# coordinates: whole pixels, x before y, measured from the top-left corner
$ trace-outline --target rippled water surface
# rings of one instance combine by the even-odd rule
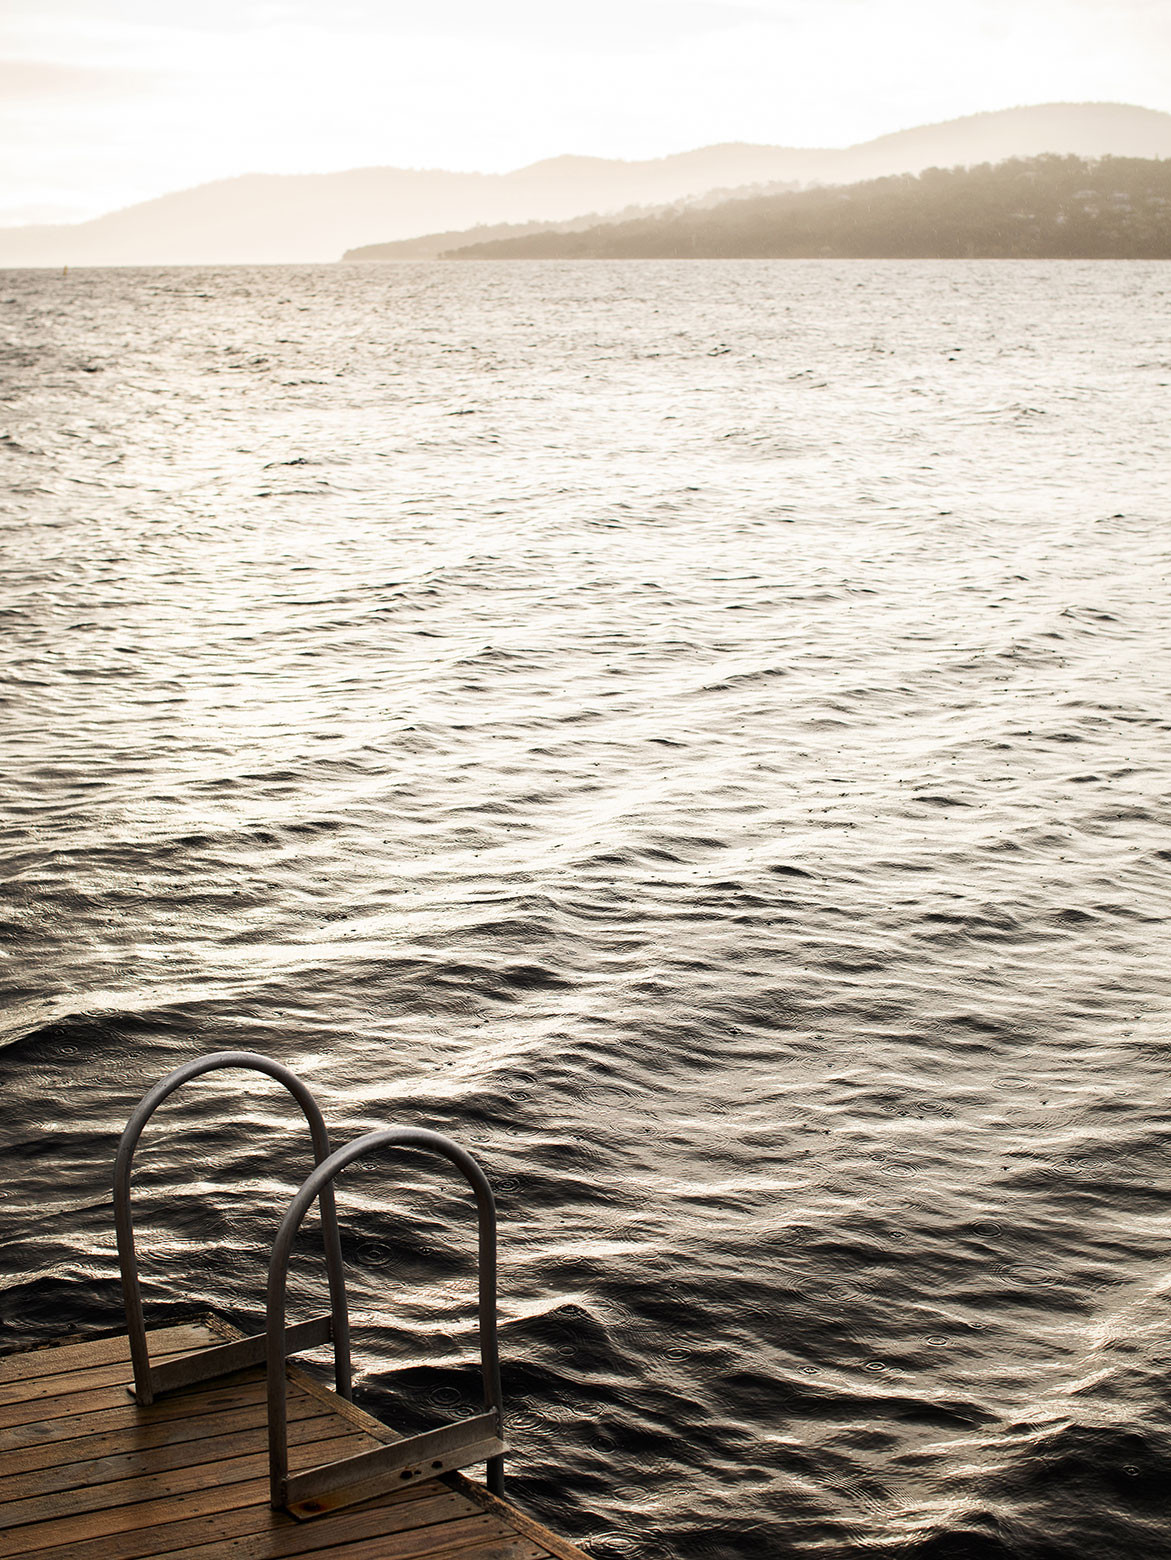
[[[1171,269],[1157,264],[825,263],[456,266],[10,273],[0,277],[5,323],[2,384],[5,1049],[0,1334],[11,1344],[120,1323],[108,1179],[117,1134],[138,1095],[180,1061],[225,1045],[269,1052],[310,1081],[339,1141],[389,1120],[447,1130],[478,1154],[500,1191],[504,1360],[515,1498],[607,1560],[868,1556],[1048,1560],[1169,1555],[1171,1235],[1168,979]],[[136,1179],[149,1316],[160,1323],[213,1306],[246,1323],[260,1316],[267,1244],[309,1152],[289,1102],[261,1078],[220,1072],[178,1094],[147,1130]],[[420,1424],[475,1397],[471,1219],[465,1195],[423,1159],[355,1167],[338,1185],[365,1402]],[[310,1245],[296,1268],[297,1305],[314,1305],[322,1277]]]

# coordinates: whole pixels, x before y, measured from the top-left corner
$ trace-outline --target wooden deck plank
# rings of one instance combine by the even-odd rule
[[[103,1557],[115,1536],[132,1532],[149,1532],[161,1528],[180,1516],[201,1519],[235,1509],[250,1511],[268,1503],[268,1477],[264,1478],[190,1492],[180,1504],[170,1497],[140,1501],[96,1515],[91,1512],[56,1517],[42,1510],[36,1520],[6,1533],[0,1526],[0,1557],[4,1560],[34,1552],[56,1554],[70,1544],[79,1544],[93,1557],[95,1544],[101,1542]]]
[[[258,1383],[252,1401],[242,1403],[230,1397],[215,1405],[196,1397],[179,1400],[185,1406],[190,1403],[191,1413],[160,1416],[144,1425],[128,1406],[50,1423],[56,1433],[45,1436],[43,1426],[23,1426],[0,1432],[0,1454],[6,1475],[78,1460],[86,1455],[95,1457],[208,1438],[217,1434],[266,1426],[264,1393]],[[313,1399],[292,1397],[288,1405],[290,1425],[329,1414],[329,1410]]]
[[[483,1544],[476,1544],[458,1552],[458,1560],[548,1560],[549,1551],[528,1539],[514,1536],[500,1541],[489,1541]]]
[[[546,1560],[589,1560],[588,1556],[572,1542],[555,1533],[509,1502],[494,1495],[483,1485],[469,1479],[460,1472],[444,1476],[443,1481],[466,1496],[480,1509],[503,1516],[515,1531],[537,1544]]]
[[[72,1434],[70,1425],[92,1415],[122,1413],[135,1402],[129,1390],[130,1376],[127,1366],[125,1380],[72,1393],[63,1389],[50,1398],[0,1405],[0,1438],[13,1431],[16,1444],[29,1444],[19,1438],[45,1439]],[[152,1418],[181,1417],[188,1412],[186,1406],[196,1395],[209,1394],[210,1405],[241,1406],[251,1402],[265,1403],[263,1373],[255,1368],[239,1371],[207,1383],[195,1383],[155,1401],[150,1410]],[[325,1393],[321,1400],[329,1412],[331,1395],[320,1387],[315,1396]],[[301,1387],[290,1386],[290,1402]]]
[[[214,1441],[214,1454],[217,1460],[255,1452],[265,1442],[266,1428],[264,1418],[229,1431],[216,1416],[205,1416],[203,1434],[194,1439],[178,1438],[160,1444],[134,1445],[132,1427],[123,1434],[124,1446],[109,1448],[110,1436],[96,1446],[86,1440],[62,1443],[74,1449],[71,1455],[46,1465],[12,1469],[11,1481],[6,1460],[4,1481],[0,1482],[0,1522],[4,1521],[5,1507],[11,1500],[129,1479],[139,1479],[197,1464],[206,1465],[209,1459],[209,1442]],[[289,1422],[289,1449],[308,1443],[321,1443],[353,1432],[338,1418],[322,1412],[311,1419]],[[170,1420],[169,1427],[190,1430],[193,1426]]]
[[[451,1474],[301,1523],[268,1506],[267,1438],[263,1370],[257,1369],[195,1385],[143,1408],[125,1390],[131,1373],[125,1337],[66,1344],[0,1361],[0,1560],[280,1560],[315,1556],[325,1560],[587,1560],[582,1552],[460,1474]],[[296,1471],[398,1439],[395,1433],[291,1364],[289,1368],[290,1461]],[[239,1336],[216,1317],[204,1325],[164,1329],[150,1335],[152,1358],[172,1356]]]
[[[0,1357],[0,1384],[50,1375],[57,1375],[104,1364],[129,1363],[129,1339],[125,1333],[111,1337],[73,1344],[52,1344]],[[205,1322],[155,1330],[151,1335],[151,1355],[183,1353],[217,1344],[221,1341]]]
[[[122,1424],[137,1422],[125,1412],[132,1401],[126,1392],[122,1392],[111,1407],[99,1407],[49,1420],[36,1420],[0,1427],[0,1455],[25,1447],[88,1433],[101,1434]],[[221,1408],[228,1412],[264,1403],[264,1386],[255,1382],[245,1382],[226,1387],[216,1382],[161,1399],[152,1406],[152,1423],[161,1424],[171,1419],[181,1421],[187,1416],[188,1406],[198,1393],[198,1412],[205,1413]]]
[[[74,1372],[45,1374],[0,1383],[0,1407],[41,1401],[65,1394],[70,1395],[112,1385],[126,1386],[130,1378],[129,1365],[125,1362],[111,1362],[78,1369]],[[179,1356],[191,1351],[184,1349],[159,1352],[153,1359],[160,1360]]]
[[[457,1560],[548,1560],[548,1551],[530,1540],[519,1537],[514,1534],[503,1539],[474,1544],[457,1552]],[[331,1555],[337,1557],[340,1552],[332,1550]]]
[[[54,1403],[61,1398],[69,1400],[85,1394],[117,1388],[112,1399],[117,1400],[134,1385],[129,1362],[114,1362],[80,1369],[72,1373],[52,1374],[0,1383],[0,1414],[23,1410],[26,1405],[48,1405],[47,1410],[38,1408],[38,1412],[47,1412],[49,1417],[55,1417]],[[187,1349],[152,1351],[152,1364],[182,1357],[191,1352]],[[247,1378],[248,1371],[242,1370],[233,1374],[214,1378],[217,1383],[229,1384]]]
[[[312,1534],[316,1529],[268,1506],[266,1484],[261,1496],[247,1504],[224,1511],[191,1515],[191,1497],[170,1507],[169,1519],[102,1537],[102,1560],[147,1560],[214,1540],[223,1543],[238,1537],[286,1529],[293,1533]],[[475,1514],[479,1507],[464,1496],[430,1482],[398,1493],[396,1497],[376,1503],[388,1532]],[[51,1540],[47,1544],[25,1552],[31,1560],[44,1560],[50,1553],[54,1560],[93,1560],[93,1538],[86,1538],[62,1543]],[[357,1523],[371,1507],[358,1507],[350,1514]]]
[[[122,1381],[70,1393],[65,1387],[50,1398],[0,1405],[0,1429],[20,1427],[41,1422],[47,1427],[62,1419],[75,1419],[81,1415],[105,1410],[121,1408],[133,1400],[128,1392],[129,1372]],[[215,1384],[218,1390],[231,1391],[256,1380],[254,1372],[242,1371],[226,1378],[217,1378]],[[201,1390],[197,1385],[160,1400],[151,1408],[162,1411],[171,1404],[180,1402],[184,1393]]]
[[[399,1560],[408,1556],[455,1553],[473,1544],[516,1537],[504,1522],[479,1512],[438,1522],[389,1531],[379,1520],[384,1514],[376,1509],[362,1514],[368,1518],[365,1533],[353,1521],[345,1527],[330,1525],[327,1554],[358,1555],[368,1551],[380,1560]],[[261,1560],[278,1560],[321,1552],[323,1534],[314,1531],[318,1524],[299,1524],[300,1531],[281,1529],[224,1542],[218,1540],[170,1553],[179,1560]]]
[[[251,1450],[243,1455],[209,1459],[196,1465],[63,1490],[38,1493],[6,1500],[0,1506],[0,1521],[13,1527],[48,1516],[121,1508],[163,1497],[171,1498],[202,1489],[210,1480],[218,1486],[233,1486],[268,1473],[267,1452]],[[350,1451],[368,1450],[370,1442],[346,1426],[342,1433],[304,1444],[290,1451],[290,1466],[310,1467]]]

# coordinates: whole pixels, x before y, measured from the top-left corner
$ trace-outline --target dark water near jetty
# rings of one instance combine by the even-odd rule
[[[1171,271],[1166,265],[804,262],[120,271],[2,275],[4,974],[0,1342],[119,1325],[108,1179],[117,1133],[144,1088],[182,1060],[224,1045],[268,1051],[307,1077],[340,1141],[389,1120],[448,1130],[479,1155],[501,1192],[504,1389],[514,1410],[511,1491],[602,1558],[841,1557],[1056,1560],[1171,1555],[1171,1098],[1169,1075]],[[144,1139],[137,1182],[150,1316],[161,1323],[213,1306],[255,1321],[274,1218],[307,1167],[302,1131],[278,1089],[225,1072],[179,1094]],[[441,1414],[475,1395],[470,1220],[462,1193],[419,1160],[353,1170],[339,1186],[365,1401]],[[309,1256],[294,1284],[303,1309],[324,1289]]]

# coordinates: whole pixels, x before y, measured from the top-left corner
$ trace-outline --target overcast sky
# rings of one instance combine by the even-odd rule
[[[1171,0],[415,0],[4,0],[0,13],[0,222],[74,219],[211,179],[251,171],[312,172],[375,164],[501,171],[565,152],[643,159],[722,141],[840,147],[892,131],[984,110],[1051,101],[1118,101],[1171,111]]]

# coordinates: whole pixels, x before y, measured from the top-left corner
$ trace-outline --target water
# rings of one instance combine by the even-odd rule
[[[338,1141],[391,1120],[448,1130],[480,1156],[501,1193],[503,1352],[515,1498],[604,1557],[1026,1557],[1169,1555],[1168,859],[1169,270],[1160,264],[825,263],[461,266],[7,273],[3,388],[6,984],[0,1335],[10,1343],[120,1325],[108,1180],[117,1132],[149,1083],[204,1050],[243,1045],[283,1058],[317,1090]],[[268,1241],[308,1155],[291,1106],[264,1081],[225,1072],[188,1087],[147,1130],[136,1179],[149,1316],[157,1324],[211,1307],[256,1322]],[[457,1186],[420,1159],[354,1168],[339,1185],[364,1400],[414,1424],[475,1398],[470,1208]],[[302,1314],[324,1291],[310,1248],[292,1286]]]

